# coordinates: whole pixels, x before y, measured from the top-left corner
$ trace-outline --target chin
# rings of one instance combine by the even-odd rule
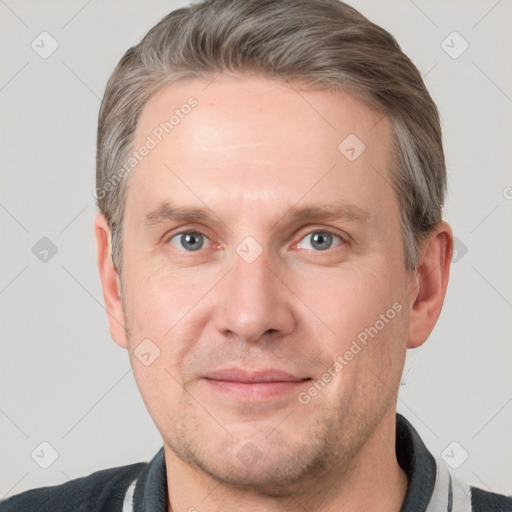
[[[199,430],[189,429],[180,429],[175,437],[167,442],[169,447],[182,461],[218,482],[242,490],[253,491],[270,496],[289,496],[291,488],[296,484],[303,484],[305,480],[316,477],[332,468],[333,458],[341,455],[332,449],[334,440],[328,433],[328,429],[314,428],[314,434],[303,432],[299,435],[284,431],[279,434],[274,433],[271,437],[260,432],[253,432],[229,437],[225,435],[216,439],[214,435],[199,435]]]
[[[211,455],[214,457],[201,460],[195,459],[194,464],[216,481],[240,490],[255,491],[262,495],[275,496],[289,496],[291,486],[304,481],[304,479],[320,472],[326,467],[326,461],[324,456],[311,457],[302,450],[294,449],[295,453],[276,453],[264,455],[249,466],[244,462],[239,460],[237,454],[233,454],[231,457],[220,459],[218,453]]]

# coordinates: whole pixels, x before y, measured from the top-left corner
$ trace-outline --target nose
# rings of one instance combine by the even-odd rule
[[[264,251],[256,260],[249,263],[235,253],[234,258],[234,265],[232,269],[223,281],[219,294],[215,316],[215,325],[218,332],[225,336],[234,336],[249,343],[261,341],[268,338],[273,339],[288,334],[293,331],[296,321],[293,310],[292,295],[271,267]]]

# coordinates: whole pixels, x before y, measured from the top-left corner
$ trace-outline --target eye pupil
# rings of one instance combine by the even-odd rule
[[[328,233],[317,232],[312,234],[311,239],[311,244],[315,249],[320,250],[324,250],[329,249],[332,243],[332,235]]]
[[[191,251],[193,251],[201,249],[204,243],[204,236],[199,233],[186,233],[181,235],[181,243],[183,247]]]

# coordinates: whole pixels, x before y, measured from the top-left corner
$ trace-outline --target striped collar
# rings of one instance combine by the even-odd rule
[[[452,480],[451,476],[444,463],[440,460],[435,460],[424,444],[419,435],[409,422],[401,415],[397,413],[396,446],[397,461],[408,476],[408,487],[400,512],[471,512],[470,488]],[[162,447],[149,464],[145,466],[138,478],[131,483],[125,495],[122,512],[167,512],[167,483],[164,452]]]
[[[408,477],[408,488],[400,512],[471,512],[471,494],[469,486],[464,486],[453,480],[444,462],[440,458],[436,460],[428,450],[415,429],[403,416],[397,413],[396,430],[396,453],[398,462]]]

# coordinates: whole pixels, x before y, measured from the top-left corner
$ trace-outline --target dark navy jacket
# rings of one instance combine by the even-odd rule
[[[61,485],[30,490],[17,495],[0,502],[0,512],[167,512],[167,484],[164,452],[163,447],[149,463],[140,463],[96,472],[86,477],[76,479]],[[467,485],[460,484],[452,478],[444,462],[435,460],[427,449],[416,431],[405,418],[397,414],[397,434],[396,451],[398,461],[408,477],[408,486],[406,496],[399,512],[512,512],[512,498],[492,493]]]

